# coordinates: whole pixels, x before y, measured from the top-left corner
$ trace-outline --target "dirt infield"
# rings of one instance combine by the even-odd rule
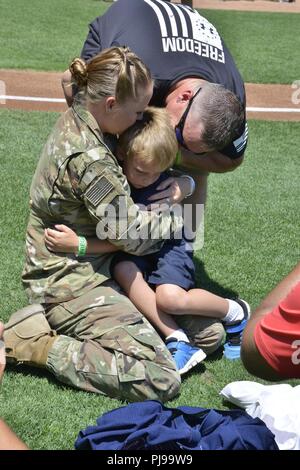
[[[49,111],[64,111],[66,108],[60,83],[61,73],[49,72],[39,72],[16,70],[0,70],[0,79],[5,85],[5,93],[0,91],[0,95],[3,94],[7,95],[7,100],[0,99],[0,108]],[[277,111],[268,109],[264,111],[260,110],[252,111],[247,111],[248,118],[275,120],[279,120],[300,121],[300,104],[293,104],[292,100],[293,92],[300,99],[300,91],[299,93],[289,85],[276,85],[246,84],[247,102],[247,108],[275,108]],[[289,112],[278,112],[278,108],[288,108]]]
[[[60,73],[50,72],[39,72],[16,70],[0,70],[0,108],[31,110],[52,111],[62,112],[66,109],[60,84]],[[247,104],[247,117],[256,119],[300,121],[300,102],[300,83],[296,83],[298,90],[289,85],[246,84]],[[300,0],[293,1],[295,2],[264,0],[193,0],[193,8],[205,9],[233,10],[248,11],[258,11],[300,13]],[[179,4],[181,0],[170,0]]]
[[[16,70],[0,70],[0,108],[49,111],[63,112],[66,108],[60,83],[61,73],[49,72],[39,72]],[[297,83],[298,89],[293,88],[292,85],[246,84],[247,104],[247,117],[251,119],[300,121],[300,83]],[[294,2],[263,0],[193,0],[193,7],[203,9],[237,10],[246,11],[259,11],[300,13],[300,0],[295,0]],[[174,0],[174,3],[180,3],[180,0]],[[2,95],[7,95],[4,99]]]

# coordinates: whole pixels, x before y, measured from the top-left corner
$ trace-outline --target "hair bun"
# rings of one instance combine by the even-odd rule
[[[80,88],[86,86],[88,77],[87,65],[83,59],[79,58],[75,58],[71,63],[69,67],[72,77],[76,85]]]

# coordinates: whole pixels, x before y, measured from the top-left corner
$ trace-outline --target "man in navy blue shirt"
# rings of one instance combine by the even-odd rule
[[[90,25],[89,32],[82,51],[82,57],[87,61],[102,50],[114,45],[125,45],[130,47],[149,67],[155,80],[155,88],[151,104],[166,107],[174,125],[181,152],[178,154],[177,165],[190,170],[196,181],[196,189],[189,202],[198,203],[205,203],[207,175],[210,171],[220,173],[232,170],[241,164],[246,146],[248,132],[245,117],[245,93],[243,81],[228,50],[215,27],[195,10],[187,6],[160,0],[119,0],[112,4],[105,14],[95,19]],[[164,191],[162,202],[172,201],[172,192],[170,187],[169,195]],[[67,100],[70,104],[70,87],[64,87]],[[69,73],[64,73],[63,86],[69,81]]]

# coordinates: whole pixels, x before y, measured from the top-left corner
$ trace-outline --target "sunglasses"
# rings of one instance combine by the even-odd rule
[[[202,152],[196,153],[191,151],[187,146],[184,140],[183,135],[183,131],[186,119],[194,99],[199,93],[202,89],[202,87],[200,87],[191,99],[190,99],[185,111],[184,112],[179,122],[175,128],[176,137],[178,142],[182,147],[196,155],[202,155],[206,153],[207,152]]]

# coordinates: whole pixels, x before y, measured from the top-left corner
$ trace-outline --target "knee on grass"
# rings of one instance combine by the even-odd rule
[[[173,398],[178,395],[180,388],[181,383],[181,379],[178,371],[157,364],[156,370],[157,376],[156,374],[151,379],[151,373],[153,373],[153,370],[148,370],[148,367],[146,365],[146,377],[145,381],[147,384],[147,389],[145,395],[140,399],[154,399],[162,401],[160,402],[165,402]],[[147,374],[150,372],[150,375]]]

